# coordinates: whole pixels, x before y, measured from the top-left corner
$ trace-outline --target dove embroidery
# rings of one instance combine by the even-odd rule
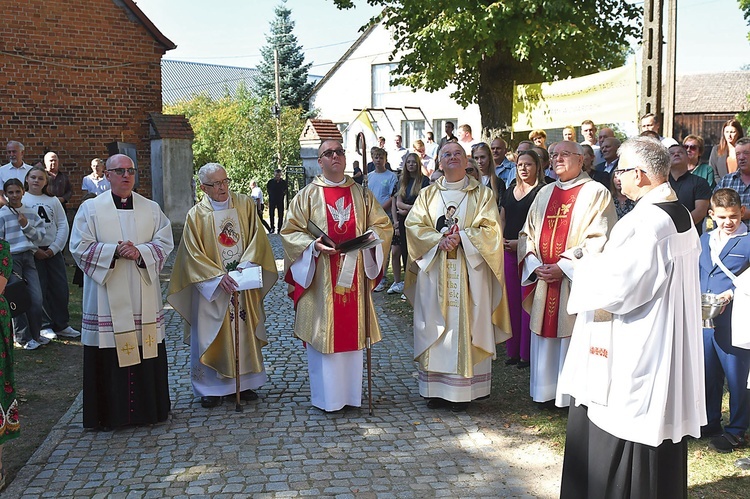
[[[337,226],[339,229],[350,219],[351,213],[351,205],[346,207],[344,205],[345,199],[346,198],[342,197],[337,200],[335,204],[335,208],[330,205],[326,205],[334,221],[337,222]]]

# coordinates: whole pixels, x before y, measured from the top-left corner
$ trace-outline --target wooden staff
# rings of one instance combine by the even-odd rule
[[[365,276],[365,297],[364,308],[365,312],[364,319],[364,323],[366,344],[367,386],[368,402],[369,415],[373,415],[372,388],[372,366],[371,339],[369,319],[369,313],[371,294],[366,274]],[[363,182],[363,195],[366,214],[367,212],[367,199],[368,185],[366,153],[366,141],[364,133],[360,132],[357,136],[356,142],[356,146],[362,158]]]
[[[239,361],[239,319],[240,321],[239,312],[239,295],[238,291],[234,291],[232,296],[234,303],[234,329],[235,373],[236,397],[236,401],[235,412],[243,412],[243,407],[241,403]]]

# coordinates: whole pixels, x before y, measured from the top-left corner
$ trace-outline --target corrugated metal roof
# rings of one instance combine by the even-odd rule
[[[686,75],[678,76],[676,80],[676,90],[675,113],[735,113],[749,109],[747,96],[750,92],[750,71],[736,71],[732,72]]]
[[[234,96],[240,83],[244,82],[247,89],[253,91],[257,89],[256,80],[259,74],[258,69],[169,60],[162,59],[162,100],[164,104],[173,104],[182,100],[188,100],[196,95],[205,94],[213,99],[218,99],[227,95]]]

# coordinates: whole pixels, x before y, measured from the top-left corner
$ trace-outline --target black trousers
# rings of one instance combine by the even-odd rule
[[[284,204],[283,199],[281,201],[269,200],[269,219],[271,226],[272,231],[274,227],[274,212],[277,211],[277,223],[275,227],[280,230],[282,226],[283,222],[284,214]]]

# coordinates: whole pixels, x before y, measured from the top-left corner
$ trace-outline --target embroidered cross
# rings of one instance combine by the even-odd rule
[[[145,341],[145,342],[149,347],[153,345],[154,341],[154,339],[152,335],[148,335],[148,336]]]
[[[548,215],[547,218],[548,223],[551,223],[552,233],[550,240],[553,241],[555,240],[555,236],[560,220],[567,218],[569,210],[570,210],[571,204],[562,204],[557,210],[556,215]]]
[[[130,345],[130,344],[126,342],[124,346],[120,349],[123,351],[129,356],[134,349],[134,347]]]

